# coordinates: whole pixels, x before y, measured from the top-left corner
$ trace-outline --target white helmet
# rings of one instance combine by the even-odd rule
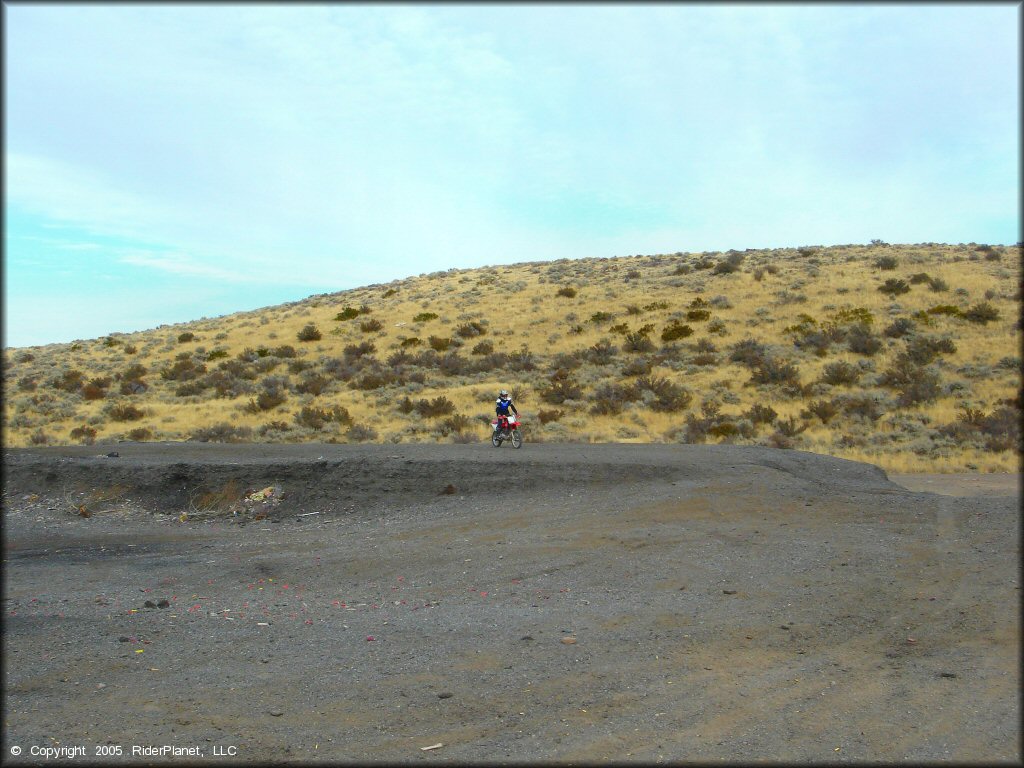
[[[500,391],[499,396],[502,398],[506,398],[510,397],[508,391],[504,389]]]

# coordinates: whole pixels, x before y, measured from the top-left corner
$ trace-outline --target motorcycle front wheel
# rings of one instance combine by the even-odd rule
[[[511,440],[513,448],[519,449],[522,445],[522,437],[520,432],[517,428],[511,432]]]

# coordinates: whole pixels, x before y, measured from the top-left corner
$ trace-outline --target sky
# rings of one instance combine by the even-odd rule
[[[4,347],[22,347],[100,337],[239,312],[441,270],[554,259],[858,243],[1016,243],[1019,239],[1020,4],[365,4],[65,4],[4,2]]]

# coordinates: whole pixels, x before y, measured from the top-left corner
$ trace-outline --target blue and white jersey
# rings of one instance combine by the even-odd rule
[[[511,414],[512,402],[511,398],[506,399],[498,398],[496,402],[496,411],[498,415],[507,416]]]

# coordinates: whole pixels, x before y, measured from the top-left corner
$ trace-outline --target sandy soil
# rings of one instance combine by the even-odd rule
[[[1019,477],[893,476],[872,466],[799,452],[735,446],[529,445],[518,451],[486,445],[294,446],[120,444],[106,447],[4,451],[4,758],[12,764],[45,762],[29,750],[81,747],[94,763],[182,762],[183,757],[132,754],[134,747],[197,748],[205,762],[463,762],[468,763],[749,761],[1020,762]],[[244,500],[268,487],[269,498]]]

